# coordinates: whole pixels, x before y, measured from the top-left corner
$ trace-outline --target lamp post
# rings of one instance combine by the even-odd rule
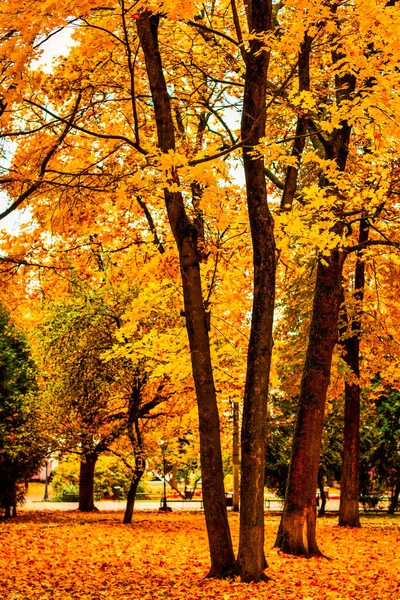
[[[46,460],[45,469],[45,491],[43,501],[49,501],[48,484],[49,484],[48,469],[48,460]]]
[[[162,501],[160,506],[159,511],[166,512],[171,512],[172,510],[167,504],[166,481],[166,460],[165,455],[166,443],[164,440],[160,440],[159,443],[160,447],[161,447],[163,463],[163,494]]]

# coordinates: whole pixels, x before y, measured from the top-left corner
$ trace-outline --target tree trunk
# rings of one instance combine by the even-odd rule
[[[130,487],[127,498],[127,503],[123,521],[124,524],[131,524],[133,515],[134,507],[138,486],[143,475],[144,471],[143,469],[135,469],[132,479]]]
[[[293,442],[291,459],[284,508],[275,545],[285,553],[308,556],[321,555],[316,539],[316,491],[326,396],[330,378],[332,355],[338,336],[338,316],[343,297],[342,288],[342,274],[344,254],[335,249],[331,254],[327,265],[319,261],[318,265],[312,317],[305,363],[301,384],[298,410]]]
[[[85,512],[91,512],[99,510],[94,506],[94,480],[95,466],[98,458],[98,454],[90,454],[81,456],[79,482],[79,505],[78,510]]]
[[[4,496],[4,508],[5,512],[4,514],[4,518],[7,519],[11,518],[11,516],[16,516],[16,508],[15,506],[16,502],[15,497],[16,499],[16,484],[9,480],[6,485],[6,490]]]
[[[265,135],[266,113],[266,93],[267,77],[270,54],[263,48],[262,35],[270,30],[272,21],[272,7],[270,0],[253,0],[249,30],[259,35],[250,41],[250,51],[247,55],[241,131],[248,208],[253,250],[254,282],[252,320],[247,361],[247,369],[242,422],[241,447],[241,484],[240,529],[238,563],[241,579],[247,582],[265,579],[263,572],[266,566],[264,551],[264,487],[267,432],[267,407],[269,378],[272,350],[272,331],[275,289],[276,257],[273,220],[267,202],[264,159],[260,156],[254,156],[254,148]]]
[[[326,496],[324,488],[324,478],[322,475],[318,474],[318,485],[320,493],[320,501],[321,503],[318,511],[318,515],[321,516],[325,516],[326,498]]]
[[[355,314],[351,328],[353,334],[344,341],[345,353],[345,360],[357,380],[350,382],[345,381],[345,408],[343,457],[341,477],[341,488],[339,512],[339,526],[360,527],[359,508],[360,449],[360,387],[358,379],[360,374],[359,339],[361,328],[361,318],[365,281],[365,265],[360,251],[357,257],[355,272],[354,297],[356,301]],[[370,227],[367,219],[360,219],[359,244],[363,244],[368,240]]]
[[[333,248],[328,258],[319,259],[318,263],[311,321],[305,362],[300,389],[298,409],[291,456],[284,508],[275,545],[285,553],[308,556],[321,555],[316,539],[316,493],[326,396],[329,383],[333,351],[338,338],[338,319],[340,307],[343,300],[342,281],[342,274],[345,255],[339,248]],[[346,120],[342,120],[340,126],[324,144],[325,158],[335,161],[339,171],[345,171],[349,148],[351,127]],[[352,73],[335,75],[336,101],[337,105],[350,101],[357,81]],[[337,188],[337,181],[330,182],[328,175],[322,175],[319,183],[321,187],[330,187],[333,193],[336,221],[331,228],[332,233],[342,236],[343,230],[342,212],[343,208],[339,200],[340,192]],[[344,58],[339,49],[332,52],[332,60],[335,65]],[[337,4],[332,4],[331,9],[333,19],[337,10]]]
[[[203,497],[211,560],[209,576],[218,578],[228,576],[235,572],[236,567],[227,515],[225,493],[224,489],[219,417],[212,369],[206,312],[204,308],[200,273],[201,254],[198,247],[198,231],[187,215],[182,194],[178,192],[172,192],[166,187],[164,193],[169,221],[179,253],[183,290],[185,316],[190,348],[193,375],[198,406]],[[137,21],[137,28],[141,46],[144,53],[149,83],[154,107],[159,147],[164,153],[175,149],[175,136],[174,125],[158,42],[159,17],[145,10]],[[175,187],[179,185],[178,173],[172,168],[170,183]]]
[[[360,387],[358,383],[351,383],[345,382],[345,411],[344,434],[343,457],[341,476],[341,486],[339,512],[339,526],[360,527],[359,512],[359,487],[360,465]],[[355,353],[358,363],[358,340],[347,340],[348,355]]]
[[[388,510],[388,514],[394,514],[397,508],[399,500],[400,492],[400,480],[396,485],[396,486],[391,497],[389,508]]]
[[[171,487],[176,490],[178,487],[177,479],[176,478],[178,470],[178,464],[176,463],[172,464],[171,477],[170,483]]]
[[[233,401],[233,425],[232,448],[232,459],[233,481],[233,490],[232,507],[232,511],[237,512],[239,511],[239,471],[240,467],[239,448],[239,406],[238,402]]]

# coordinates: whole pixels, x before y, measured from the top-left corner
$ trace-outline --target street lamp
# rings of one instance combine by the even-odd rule
[[[43,501],[49,501],[48,485],[49,483],[48,464],[48,459],[46,459],[45,470],[45,491]]]
[[[161,440],[158,442],[161,448],[162,453],[163,465],[163,494],[162,501],[160,506],[159,511],[166,512],[172,512],[172,511],[171,507],[167,506],[166,480],[166,457],[165,459],[166,442],[163,440]]]

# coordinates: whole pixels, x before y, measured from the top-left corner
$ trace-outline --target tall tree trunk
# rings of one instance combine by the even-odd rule
[[[344,256],[339,250],[333,250],[327,264],[318,263],[316,283],[308,345],[300,390],[300,394],[284,508],[275,545],[284,552],[296,555],[321,555],[316,539],[316,491],[326,397],[329,382],[333,351],[338,338],[338,316],[343,297],[342,286],[342,272]]]
[[[241,131],[248,209],[253,249],[254,283],[252,320],[248,353],[241,436],[241,489],[240,530],[238,560],[240,574],[243,581],[257,581],[264,578],[263,572],[266,566],[264,551],[264,490],[267,429],[267,407],[269,378],[272,350],[272,331],[274,307],[276,260],[276,253],[274,235],[274,225],[267,201],[264,159],[260,156],[254,156],[254,148],[265,135],[266,115],[266,93],[267,77],[270,55],[263,47],[262,35],[270,30],[272,22],[272,6],[270,0],[254,0],[251,4],[251,18],[248,29],[257,35],[250,41],[250,50],[246,58],[246,70]]]
[[[123,521],[124,524],[131,524],[133,515],[134,507],[138,486],[142,477],[144,473],[144,468],[135,468],[127,498],[127,503]]]
[[[360,449],[360,386],[359,382],[360,368],[359,347],[360,341],[362,305],[364,296],[365,276],[365,264],[359,251],[356,262],[354,284],[355,314],[351,327],[351,335],[344,340],[345,354],[344,358],[351,370],[357,381],[345,382],[345,408],[343,456],[341,476],[341,488],[339,512],[339,526],[360,527],[359,508]],[[364,244],[368,240],[370,227],[367,219],[360,219],[359,244]]]
[[[232,459],[233,481],[233,488],[232,509],[235,513],[239,511],[239,494],[240,490],[239,483],[240,458],[239,449],[239,406],[238,402],[233,401],[233,425],[232,448]]]
[[[169,221],[179,253],[183,289],[185,316],[190,348],[193,375],[198,403],[203,497],[211,560],[210,577],[223,577],[232,574],[236,568],[227,514],[224,487],[219,418],[211,360],[207,320],[203,299],[200,272],[201,254],[198,247],[198,230],[188,217],[186,212],[183,198],[181,192],[172,192],[166,187],[164,193]],[[159,147],[164,153],[175,149],[175,136],[174,125],[158,42],[159,16],[145,10],[137,21],[137,28],[141,46],[144,54],[151,93],[154,107]],[[172,169],[170,183],[176,187],[179,183],[178,173]]]
[[[284,508],[275,545],[286,553],[306,556],[321,555],[316,538],[316,493],[326,396],[329,383],[333,351],[338,339],[338,319],[340,307],[343,300],[342,275],[345,253],[337,247],[333,249],[328,257],[318,261],[312,314],[305,363],[302,376],[296,424],[293,439],[291,456]],[[330,139],[324,138],[324,150],[327,159],[334,160],[340,173],[345,170],[349,149],[351,127],[346,120],[342,120],[338,129],[331,135]],[[355,78],[350,72],[335,76],[336,102],[338,106],[350,100],[356,84]],[[331,228],[332,233],[341,236],[343,232],[342,213],[343,209],[339,201],[340,195],[336,181],[331,182],[326,174],[320,177],[320,186],[334,188],[330,196],[335,200],[334,209],[337,220]],[[344,58],[339,49],[332,52],[332,60],[335,65]],[[331,4],[331,10],[333,19],[337,9],[337,4]]]
[[[339,526],[360,527],[359,512],[359,487],[360,465],[360,387],[358,382],[350,383],[345,381],[345,405],[343,459],[342,458],[341,481],[340,501],[339,510]],[[358,360],[358,341],[350,340],[346,340],[347,354],[350,361]]]
[[[399,500],[400,492],[400,481],[398,481],[392,494],[388,511],[389,514],[394,514],[397,508]]]
[[[94,504],[94,476],[96,463],[98,458],[98,454],[90,454],[81,456],[79,482],[79,505],[78,510],[85,512],[92,512],[98,510]]]

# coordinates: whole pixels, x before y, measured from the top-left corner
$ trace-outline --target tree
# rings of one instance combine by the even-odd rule
[[[267,404],[272,351],[272,331],[275,295],[276,255],[273,218],[267,202],[267,190],[263,155],[253,155],[265,135],[266,121],[266,102],[267,82],[270,54],[264,46],[264,40],[273,28],[272,2],[253,0],[247,7],[248,32],[250,36],[249,51],[243,50],[245,66],[245,82],[242,113],[241,132],[248,212],[252,239],[254,290],[251,327],[248,352],[241,435],[241,502],[238,565],[242,581],[257,581],[264,578],[263,572],[266,566],[264,551],[264,493],[265,459],[267,436]],[[236,26],[239,43],[243,43],[240,26],[237,22]],[[239,21],[232,2],[233,18]]]
[[[45,457],[48,450],[39,401],[37,394],[36,369],[30,354],[26,341],[21,333],[15,328],[5,307],[1,305],[0,310],[0,506],[5,510],[5,517],[16,516],[16,507],[18,503],[23,501],[28,479],[38,468]]]
[[[307,350],[300,391],[299,402],[284,510],[275,546],[291,554],[308,556],[321,554],[316,538],[316,518],[315,491],[317,483],[319,458],[323,427],[323,421],[326,398],[330,377],[333,352],[338,338],[338,316],[343,299],[342,282],[344,261],[350,249],[343,247],[342,240],[345,230],[343,217],[347,216],[345,201],[347,188],[343,183],[351,148],[352,121],[348,119],[350,106],[355,105],[357,80],[347,61],[348,50],[340,45],[332,46],[331,56],[333,69],[335,106],[340,115],[335,127],[330,135],[317,136],[325,157],[332,167],[331,173],[319,173],[319,188],[332,212],[327,229],[332,237],[330,246],[323,256],[319,256],[316,267],[316,280]],[[330,5],[330,22],[335,24],[335,29],[338,33],[345,22],[339,20],[340,9],[335,5]],[[358,205],[355,211],[363,217],[363,211]],[[372,205],[363,207],[372,211]],[[363,40],[358,40],[362,45],[367,43]]]
[[[110,365],[101,360],[101,353],[113,346],[113,320],[112,315],[107,314],[106,308],[93,297],[85,299],[76,298],[60,306],[50,306],[47,321],[42,326],[42,351],[45,357],[43,365],[43,374],[46,380],[45,393],[52,397],[58,420],[58,436],[62,451],[76,451],[81,457],[79,488],[79,511],[95,511],[94,498],[94,477],[95,467],[98,457],[109,448],[113,441],[122,435],[125,424],[126,407],[118,391],[115,372]]]
[[[345,382],[345,410],[344,433],[343,460],[341,478],[341,488],[339,514],[339,525],[344,526],[360,527],[359,514],[360,447],[360,364],[360,351],[361,317],[365,283],[365,265],[360,252],[356,259],[354,282],[354,291],[355,313],[350,326],[351,332],[345,336],[343,344],[345,352],[344,358],[346,363],[352,372],[353,380]],[[361,247],[368,239],[370,226],[366,219],[360,219],[359,243]]]
[[[135,461],[131,483],[127,498],[127,504],[123,521],[126,525],[131,523],[138,486],[146,468],[146,450],[143,436],[144,432],[143,421],[153,419],[161,415],[150,412],[168,399],[166,388],[169,389],[169,377],[167,376],[162,379],[150,399],[145,397],[145,388],[150,374],[148,370],[139,363],[137,367],[132,369],[130,391],[128,398],[128,405],[126,431],[132,447]]]
[[[29,198],[33,221],[10,252],[11,238],[5,240],[7,274],[23,265],[55,269],[43,252],[44,240],[53,239],[64,229],[73,243],[81,230],[92,236],[89,243],[95,255],[98,243],[110,254],[121,250],[113,240],[124,238],[128,245],[150,243],[137,229],[146,221],[154,246],[162,256],[170,251],[170,263],[161,260],[151,272],[172,265],[182,276],[183,303],[199,410],[206,519],[210,536],[211,575],[222,576],[236,571],[224,502],[217,399],[210,340],[217,310],[212,302],[222,281],[220,264],[228,255],[225,249],[233,236],[244,236],[241,245],[231,245],[230,267],[238,260],[242,277],[254,277],[254,286],[240,286],[244,298],[242,316],[231,324],[248,329],[249,300],[254,290],[243,425],[242,529],[238,565],[244,579],[262,579],[264,563],[262,513],[267,395],[272,344],[272,324],[276,261],[273,213],[282,261],[292,260],[288,240],[293,241],[294,255],[303,254],[298,271],[316,285],[291,472],[293,497],[300,499],[294,508],[289,497],[282,525],[287,546],[303,552],[290,538],[309,528],[309,553],[318,552],[315,536],[315,494],[325,401],[337,332],[344,259],[354,248],[353,219],[374,218],[375,236],[368,245],[389,244],[375,207],[384,199],[391,222],[396,216],[395,203],[390,203],[389,158],[396,151],[397,135],[393,129],[398,112],[395,94],[398,78],[396,43],[386,42],[388,31],[396,30],[396,15],[389,5],[371,5],[370,27],[365,27],[365,6],[357,4],[274,4],[256,1],[231,3],[229,10],[215,1],[199,9],[191,3],[169,2],[135,5],[74,2],[59,6],[55,21],[77,19],[76,46],[49,77],[39,71],[26,75],[20,89],[20,99],[8,113],[9,137],[23,136],[2,184],[14,208]],[[221,191],[238,161],[238,152],[243,150],[253,257],[250,261],[247,222],[238,191],[229,183],[229,194]],[[266,193],[282,190],[281,207],[267,202]],[[306,463],[312,465],[305,491],[299,473]],[[64,269],[69,257],[78,255],[75,244],[63,248]],[[374,35],[380,43],[378,52],[371,52]],[[241,132],[234,114],[237,106],[241,116]],[[212,241],[209,231],[214,225],[220,229]],[[385,73],[380,77],[371,85],[372,74]],[[309,455],[299,456],[300,447],[308,449]],[[92,269],[87,270],[88,281],[95,277]],[[389,75],[390,85],[381,83]]]
[[[366,424],[367,435],[363,437],[362,451],[363,457],[363,471],[365,478],[363,482],[363,495],[373,496],[377,493],[378,499],[382,491],[389,491],[390,499],[388,511],[392,515],[397,510],[400,492],[400,453],[399,444],[400,414],[400,395],[397,389],[382,387],[377,379],[372,387],[375,392],[368,402],[372,403]]]

